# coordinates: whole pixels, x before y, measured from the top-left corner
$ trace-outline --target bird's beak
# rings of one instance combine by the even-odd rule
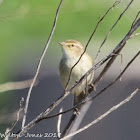
[[[60,45],[63,46],[65,45],[65,42],[59,42]]]

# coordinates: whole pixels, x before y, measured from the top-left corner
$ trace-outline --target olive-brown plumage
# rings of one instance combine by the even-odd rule
[[[84,50],[84,48],[81,43],[75,40],[66,40],[68,41],[58,43],[62,46],[62,49],[63,55],[59,65],[60,80],[64,88],[65,88],[66,85],[69,77],[70,71],[72,67],[79,59]],[[76,81],[80,80],[81,77],[93,66],[93,62],[91,57],[85,52],[84,54],[77,65],[76,65],[72,71],[71,77],[69,83],[68,88],[70,88],[74,85]],[[87,78],[87,79],[82,82],[78,87],[74,88],[72,92],[74,95],[74,104],[80,103],[83,97],[84,99],[84,96],[85,92],[84,92],[87,85],[91,84],[92,81],[94,76],[94,72],[92,72]]]

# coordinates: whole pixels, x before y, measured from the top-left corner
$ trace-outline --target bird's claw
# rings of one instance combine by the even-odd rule
[[[91,86],[89,87],[95,91],[96,91],[96,86],[93,84],[88,85]]]
[[[75,108],[74,111],[74,115],[78,116],[80,113],[80,112],[78,108]]]

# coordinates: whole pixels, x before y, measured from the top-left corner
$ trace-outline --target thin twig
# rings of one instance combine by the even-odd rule
[[[117,24],[120,20],[121,18],[127,10],[134,0],[131,0],[130,2],[124,10],[120,15],[119,17],[113,25],[107,34],[105,38],[101,44],[101,46],[100,46],[96,56],[95,59],[95,63],[96,61],[97,60],[100,53],[101,49],[105,43],[109,36],[112,31]]]
[[[77,117],[78,116],[74,113],[73,113],[68,122],[65,128],[64,129],[62,135],[61,133],[61,138],[63,138],[69,131],[73,123]]]
[[[118,53],[119,54],[113,54],[117,56],[117,55],[121,56],[121,61],[120,70],[120,74],[122,71],[122,67],[123,59],[123,55]],[[120,82],[122,80],[121,76],[120,78]]]
[[[9,140],[9,135],[6,135],[4,139],[5,140]],[[5,132],[7,134],[9,132],[9,128],[7,128]],[[2,139],[3,139],[3,138],[2,137]]]
[[[125,45],[127,41],[134,31],[138,30],[137,29],[140,25],[140,19],[138,19],[132,27],[124,38],[111,52],[100,61],[91,68],[79,81],[72,86],[72,88],[66,91],[52,104],[43,112],[34,119],[23,128],[18,134],[21,136],[22,136],[30,129],[34,126],[41,120],[47,116],[55,107],[59,105],[59,103],[63,101],[70,93],[72,90],[78,86],[79,86],[80,83],[84,81],[82,80],[86,80],[85,79],[90,73],[98,68],[113,56],[112,54],[116,53],[115,54],[119,51],[118,50],[122,49]],[[16,137],[15,140],[17,139]]]
[[[58,117],[57,128],[57,133],[59,139],[61,136],[61,125],[62,115],[61,113]],[[63,110],[63,109],[62,107],[59,112],[60,114]]]
[[[107,86],[104,88],[97,94],[93,97],[92,98],[91,100],[94,100],[96,98],[103,92],[111,86],[118,80],[120,79],[120,78],[131,64],[140,54],[140,50],[129,62],[124,69],[119,75],[116,79],[112,80],[114,81],[112,82]]]
[[[119,54],[120,52],[123,48],[127,42],[128,39],[129,41],[130,37],[134,31],[136,29],[133,27],[139,28],[140,24],[140,18],[137,20],[136,20],[134,25],[132,26],[131,27],[130,31],[128,33],[125,37],[116,47],[112,52],[114,54]],[[116,55],[112,56],[112,57],[101,72],[100,74],[93,83],[95,87],[96,89],[96,87],[101,79],[102,79],[105,74],[115,60],[117,56],[118,55],[114,56]],[[120,45],[122,46],[120,47],[116,50],[116,48]],[[134,20],[138,17],[136,15],[136,18]],[[116,52],[113,52],[114,51]]]
[[[24,89],[30,87],[32,80],[33,79],[29,79],[29,80],[20,81],[16,82],[9,82],[2,84],[0,84],[0,93],[3,92],[9,91],[12,90],[19,90]],[[38,82],[37,80],[34,85],[35,87],[38,83]]]
[[[131,26],[131,29],[133,27],[136,22],[137,19],[140,13],[140,11],[139,11],[136,16]]]
[[[17,113],[16,119],[16,123],[15,121],[11,128],[10,129],[9,127],[7,132],[6,130],[5,137],[8,137],[8,134],[14,129],[18,122],[20,117],[20,114],[23,109],[22,105],[23,105],[24,100],[23,96],[22,99],[20,101],[20,105],[19,109]],[[2,139],[4,139],[3,137]]]
[[[101,120],[107,116],[111,113],[119,108],[123,105],[130,101],[137,93],[140,89],[140,87],[138,88],[132,93],[131,94],[130,96],[129,96],[118,104],[114,106],[102,115],[87,125],[73,133],[70,134],[59,140],[64,140],[69,138],[85,130],[94,125]]]
[[[23,130],[26,121],[26,117],[29,103],[29,101],[32,90],[33,87],[39,73],[41,65],[45,55],[48,48],[54,32],[55,30],[58,17],[59,13],[63,0],[61,0],[57,9],[56,14],[54,21],[53,26],[48,39],[44,49],[38,63],[35,75],[32,82],[29,90],[28,93],[26,100],[25,108],[24,111],[24,115],[22,123],[22,128]]]
[[[136,33],[136,34],[130,36],[130,38],[133,38],[135,36],[140,35],[140,33]]]
[[[96,87],[99,82],[103,77],[109,68],[112,64],[116,58],[118,56],[113,56],[115,57],[112,57],[108,63],[106,65],[100,74],[96,79],[93,84],[94,84],[95,88],[96,88]],[[131,31],[135,25],[137,26],[139,26],[137,28],[140,26],[140,18],[138,19],[137,19],[140,13],[140,11],[139,11],[136,16],[131,26],[131,28],[129,32],[128,33],[129,35],[131,32],[131,36],[130,34],[129,39],[128,37],[127,40],[130,39],[132,34]],[[119,53],[123,47],[122,45],[122,48],[118,49],[117,55],[118,53],[119,55]],[[130,6],[130,4],[134,1],[131,1],[128,6]],[[126,40],[125,44],[127,42]],[[125,45],[124,43],[123,45]],[[136,24],[137,22],[137,25]]]

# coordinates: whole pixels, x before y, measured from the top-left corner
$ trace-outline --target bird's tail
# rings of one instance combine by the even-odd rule
[[[76,106],[74,105],[78,105],[78,107],[77,106],[74,110],[74,113],[78,114],[76,113],[80,114],[77,112],[79,112],[82,105],[79,105],[78,104],[84,100],[87,96],[88,95],[84,92],[86,91],[82,91],[79,95],[75,95],[74,93],[74,101],[73,105]]]

